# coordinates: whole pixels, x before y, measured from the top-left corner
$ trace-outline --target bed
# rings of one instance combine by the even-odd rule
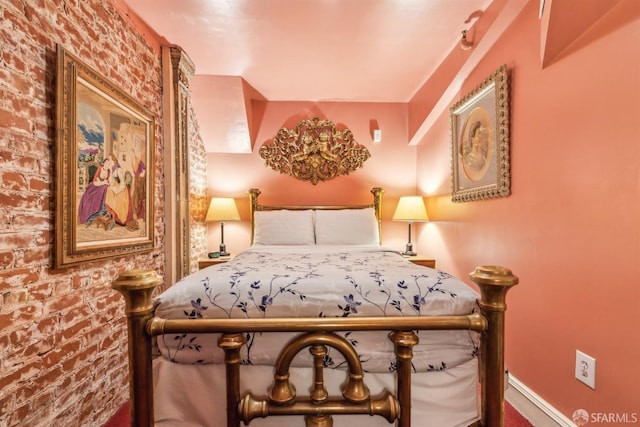
[[[380,245],[382,189],[374,187],[371,205],[335,206],[267,206],[259,203],[260,190],[250,189],[252,245],[227,262],[199,270],[152,298],[153,291],[163,280],[152,270],[131,270],[121,275],[112,285],[125,296],[128,331],[132,426],[241,426],[326,426],[375,427],[393,424],[400,426],[503,426],[504,370],[504,319],[506,292],[519,281],[506,267],[478,266],[469,278],[479,286],[480,293],[444,271],[415,265],[396,251]]]

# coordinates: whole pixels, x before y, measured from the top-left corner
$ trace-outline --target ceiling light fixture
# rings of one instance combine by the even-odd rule
[[[463,30],[462,33],[462,37],[460,42],[460,46],[462,50],[470,50],[473,46],[472,42],[470,42],[467,38],[467,30]]]

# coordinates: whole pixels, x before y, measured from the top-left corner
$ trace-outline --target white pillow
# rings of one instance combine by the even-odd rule
[[[315,210],[315,236],[317,245],[378,245],[380,241],[378,224],[373,207],[362,209],[320,210]]]
[[[273,211],[254,211],[254,245],[315,245],[313,218],[313,210],[275,210]]]

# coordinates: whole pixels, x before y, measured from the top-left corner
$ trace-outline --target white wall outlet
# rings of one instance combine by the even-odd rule
[[[593,389],[595,389],[596,359],[576,349],[576,354],[575,375],[576,379],[577,379]]]

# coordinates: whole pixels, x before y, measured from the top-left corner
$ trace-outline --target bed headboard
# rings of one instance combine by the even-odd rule
[[[253,188],[249,190],[249,194],[251,225],[251,244],[254,244],[255,224],[255,211],[262,211],[285,210],[331,210],[354,209],[360,209],[373,208],[374,210],[378,225],[378,233],[381,237],[382,197],[384,190],[379,187],[375,187],[370,190],[373,196],[373,203],[366,205],[281,205],[263,205],[258,202],[258,198],[261,193],[259,189]]]

